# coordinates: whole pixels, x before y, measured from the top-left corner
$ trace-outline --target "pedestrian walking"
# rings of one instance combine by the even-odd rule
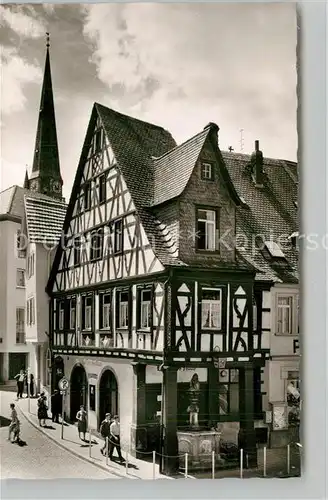
[[[102,422],[100,427],[100,431],[101,435],[105,440],[104,446],[102,447],[100,451],[102,455],[106,450],[106,454],[107,454],[106,445],[106,438],[109,438],[110,436],[110,429],[111,419],[111,415],[110,413],[106,413],[105,418]]]
[[[87,413],[85,410],[83,405],[81,405],[80,408],[79,412],[77,413],[76,418],[78,421],[78,430],[80,440],[81,438],[81,434],[83,434],[83,439],[85,442],[85,436],[87,428]]]
[[[116,414],[113,421],[110,425],[110,437],[109,456],[110,460],[113,460],[113,454],[114,448],[116,448],[118,455],[120,461],[124,461],[124,460],[121,453],[120,440],[120,427],[119,418]]]
[[[52,421],[56,423],[59,423],[59,415],[61,412],[61,396],[58,390],[57,391],[56,389],[51,397],[51,405]]]
[[[21,444],[19,443],[21,442],[20,435],[20,421],[17,419],[15,426],[13,430],[14,438],[12,442],[13,443]]]
[[[12,403],[10,404],[11,414],[11,422],[9,426],[9,430],[8,439],[10,442],[11,438],[11,434],[14,433],[15,429],[18,419],[16,408],[14,403]]]
[[[17,384],[17,400],[23,397],[24,386],[25,380],[25,374],[23,368],[18,375],[17,373],[17,375],[13,378],[16,380]]]
[[[38,405],[38,413],[39,425],[42,426],[42,420],[43,422],[43,426],[47,425],[46,424],[46,420],[48,419],[48,412],[47,414],[48,408],[47,403],[47,399],[44,392],[42,392],[39,398],[37,403]]]

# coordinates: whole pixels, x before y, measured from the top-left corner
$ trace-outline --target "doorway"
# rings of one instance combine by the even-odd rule
[[[19,374],[20,370],[24,370],[24,372],[27,368],[27,353],[19,353],[15,352],[17,353],[9,353],[9,380],[13,380],[16,375]]]
[[[70,385],[70,420],[75,423],[76,419],[76,415],[79,410],[81,405],[83,405],[87,411],[87,386],[88,388],[87,376],[84,367],[81,365],[76,365],[73,369],[71,376]]]
[[[116,378],[114,374],[111,370],[107,369],[103,373],[100,380],[99,389],[99,424],[104,420],[106,413],[111,413],[112,416],[118,413],[118,386]]]

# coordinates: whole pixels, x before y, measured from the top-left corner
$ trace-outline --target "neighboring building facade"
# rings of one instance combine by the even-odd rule
[[[65,203],[43,195],[30,192],[24,196],[24,218],[22,224],[22,231],[26,238],[27,243],[26,252],[26,340],[27,344],[33,345],[36,370],[34,374],[38,389],[50,393],[51,387],[51,353],[49,347],[49,298],[45,290],[57,244],[61,241],[62,228],[67,207]]]
[[[0,296],[0,381],[7,383],[11,380],[14,384],[14,378],[21,369],[27,369],[29,365],[34,370],[35,366],[32,346],[26,344],[26,324],[25,297],[26,277],[25,273],[26,261],[26,251],[24,247],[21,232],[21,222],[24,210],[24,190],[20,187],[14,186],[0,193]]]
[[[300,349],[299,326],[299,273],[298,269],[299,253],[298,212],[298,169],[296,163],[283,160],[267,159],[255,152],[250,159],[248,155],[224,153],[224,158],[233,182],[244,202],[238,213],[237,224],[240,239],[239,250],[246,260],[257,268],[254,290],[255,294],[255,305],[254,312],[257,317],[254,323],[254,329],[270,335],[270,359],[266,364],[263,376],[263,396],[264,424],[268,431],[267,440],[270,446],[279,446],[300,438],[298,433],[301,401],[300,392]],[[262,313],[256,313],[261,305]],[[254,253],[254,246],[258,248]]]
[[[51,77],[49,47],[47,43],[46,57],[32,169],[30,179],[26,171],[24,188],[15,186],[1,193],[1,244],[1,260],[0,265],[3,270],[1,284],[1,308],[0,331],[4,341],[0,344],[2,375],[4,381],[12,379],[21,368],[28,369],[33,373],[38,390],[50,388],[51,355],[48,348],[49,320],[49,299],[45,291],[54,252],[60,238],[66,207],[62,197],[62,181],[60,170],[53,93]],[[16,250],[17,235],[20,235],[21,250]]]
[[[272,336],[270,321],[273,311],[263,304],[275,283],[285,282],[280,275],[285,273],[297,282],[296,256],[293,249],[277,263],[267,235],[265,248],[251,241],[260,228],[268,232],[268,223],[283,209],[272,185],[272,162],[266,165],[257,145],[253,156],[221,153],[218,144],[218,127],[211,123],[200,133],[178,147],[169,132],[160,127],[140,121],[96,104],[93,109],[64,224],[65,248],[58,246],[47,289],[51,297],[51,343],[54,356],[53,381],[54,387],[63,373],[71,380],[66,402],[66,413],[73,421],[80,404],[87,405],[90,428],[98,428],[106,412],[120,413],[123,444],[129,444],[137,452],[158,448],[166,455],[177,456],[177,430],[188,427],[188,389],[196,374],[200,385],[199,424],[207,429],[218,423],[224,440],[242,443],[249,456],[250,464],[256,461],[256,444],[265,438],[255,428],[263,428],[266,441],[268,436],[263,412],[269,402],[268,372]],[[165,459],[162,467],[166,473],[176,468],[175,459]],[[236,236],[245,236],[244,248],[236,247]],[[297,226],[297,220],[286,215],[283,220]]]

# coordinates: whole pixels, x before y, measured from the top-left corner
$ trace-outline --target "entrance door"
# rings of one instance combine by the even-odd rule
[[[73,368],[71,377],[70,386],[70,419],[73,423],[76,419],[76,415],[82,404],[87,410],[87,386],[88,388],[87,376],[84,367],[79,365]]]
[[[117,381],[115,376],[111,370],[106,370],[102,375],[100,382],[99,391],[99,418],[101,423],[104,418],[106,413],[111,413],[112,416],[118,413],[118,388]]]
[[[27,368],[27,354],[25,353],[9,353],[9,380],[11,380],[21,371],[19,370],[24,370],[24,372]]]

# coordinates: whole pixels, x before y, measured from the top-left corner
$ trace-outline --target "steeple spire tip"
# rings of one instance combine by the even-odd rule
[[[46,44],[47,50],[50,46],[50,33],[48,32],[46,32]]]

